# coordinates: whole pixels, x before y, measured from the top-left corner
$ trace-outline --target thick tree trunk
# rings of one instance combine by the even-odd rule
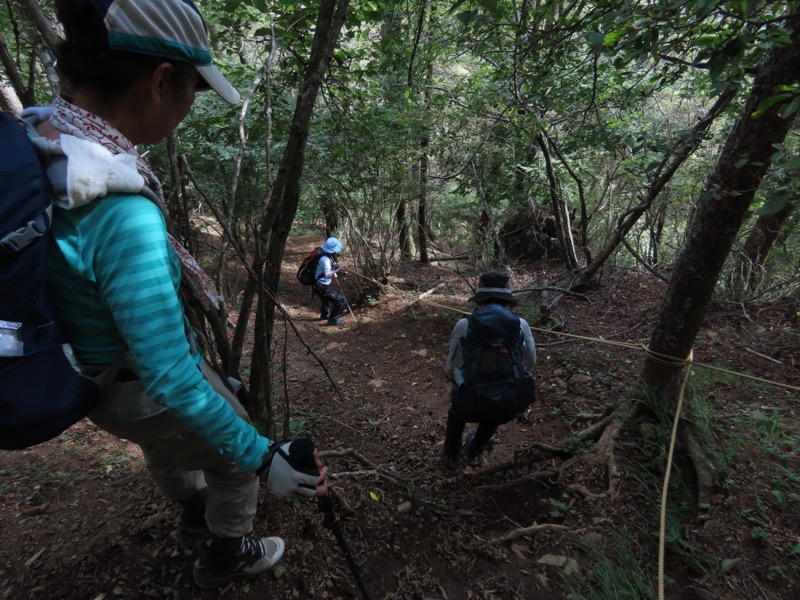
[[[715,168],[706,181],[698,207],[688,227],[685,243],[676,263],[649,345],[653,352],[679,359],[685,359],[691,350],[722,267],[775,151],[776,145],[782,143],[792,125],[792,118],[780,118],[779,112],[792,98],[775,102],[760,116],[754,116],[755,110],[776,96],[779,86],[790,86],[800,78],[800,12],[786,20],[792,42],[787,46],[771,49],[757,67],[753,87],[747,99],[741,115],[730,133]],[[646,358],[637,386],[654,402],[673,404],[677,399],[673,393],[679,386],[681,369],[666,365],[657,359]]]
[[[406,199],[400,198],[397,203],[396,210],[396,224],[398,231],[398,237],[401,259],[404,260],[410,260],[413,252],[408,224]]]
[[[253,418],[263,423],[271,420],[272,373],[270,360],[277,293],[285,244],[298,207],[306,144],[316,97],[324,75],[328,68],[333,51],[346,15],[349,0],[321,0],[312,48],[298,96],[287,144],[259,231],[259,246],[265,250],[263,265],[256,265],[258,302],[255,311],[255,345],[252,358],[251,407]]]

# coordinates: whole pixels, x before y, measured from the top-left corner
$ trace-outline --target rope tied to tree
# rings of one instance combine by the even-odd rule
[[[680,389],[673,422],[662,489],[659,526],[658,565],[658,600],[664,600],[664,563],[666,516],[666,506],[668,494],[668,489],[676,440],[685,391],[688,381],[693,361],[693,350],[690,350],[686,359],[682,360],[652,352],[649,348],[645,348],[646,353],[652,360],[669,367],[687,367]]]

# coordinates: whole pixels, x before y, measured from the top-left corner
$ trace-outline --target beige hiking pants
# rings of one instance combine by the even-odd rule
[[[140,380],[125,382],[115,382],[104,406],[90,415],[91,420],[101,428],[116,436],[133,442],[140,446],[149,472],[162,493],[168,498],[178,501],[186,500],[204,487],[208,488],[206,519],[211,533],[223,537],[237,537],[251,532],[256,511],[259,481],[256,475],[240,470],[201,437],[187,429],[183,423],[166,410],[148,399]],[[203,360],[202,372],[212,387],[230,403],[237,415],[249,422],[249,416],[215,371]],[[120,419],[119,411],[113,411],[115,406],[145,406],[149,403],[152,409],[143,418]]]

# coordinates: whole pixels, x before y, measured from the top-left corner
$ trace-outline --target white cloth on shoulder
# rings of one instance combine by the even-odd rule
[[[60,138],[60,147],[67,160],[67,197],[61,199],[61,203],[67,202],[63,208],[71,209],[89,203],[95,199],[115,192],[128,193],[138,193],[145,186],[145,180],[137,168],[137,157],[126,153],[114,154],[99,144],[88,140],[84,140],[63,133]]]

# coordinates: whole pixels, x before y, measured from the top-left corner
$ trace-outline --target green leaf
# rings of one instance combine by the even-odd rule
[[[500,16],[501,14],[497,0],[478,0],[478,4],[485,9],[487,13],[491,14],[493,16]]]
[[[728,64],[729,57],[725,52],[720,52],[713,55],[708,61],[709,75],[712,81],[719,81],[723,72]]]
[[[779,112],[779,116],[785,119],[791,118],[792,116],[800,110],[800,94],[794,97],[791,103],[781,108]]]
[[[790,200],[790,195],[788,190],[784,188],[780,188],[772,193],[760,208],[754,212],[759,216],[765,216],[773,214],[784,208]]]
[[[476,17],[478,13],[474,11],[465,11],[456,15],[457,20],[465,27],[469,25]]]
[[[593,52],[599,52],[603,48],[606,35],[601,32],[592,32],[588,37],[589,45]]]
[[[752,118],[758,118],[762,116],[770,107],[777,103],[792,97],[792,93],[781,93],[764,100],[756,107],[755,111],[751,114]]]

